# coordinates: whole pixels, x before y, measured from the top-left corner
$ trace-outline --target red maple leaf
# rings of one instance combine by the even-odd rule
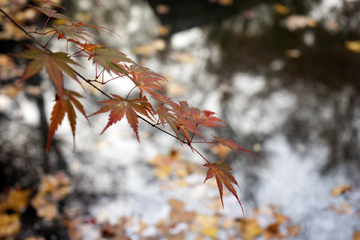
[[[75,97],[82,98],[82,96],[76,92],[68,90],[64,90],[64,94],[62,97],[56,94],[56,102],[54,106],[52,111],[51,116],[48,135],[46,150],[49,151],[51,141],[53,136],[59,125],[61,125],[63,119],[66,113],[67,113],[71,128],[74,140],[74,150],[75,148],[75,138],[76,118],[76,114],[73,105],[87,118],[85,111],[82,105]]]
[[[177,137],[180,139],[178,129],[175,122],[176,122],[176,118],[172,113],[171,115],[170,109],[167,108],[162,105],[158,105],[156,113],[158,114],[160,123],[161,123],[163,127],[165,127],[165,123],[169,124],[169,125],[173,130]]]
[[[160,83],[160,81],[162,81],[166,80],[165,78],[160,75],[153,72],[145,68],[141,68],[135,65],[131,65],[129,69],[129,74],[130,72],[129,78],[131,79],[141,92],[146,92],[149,94],[154,96],[154,94],[153,90],[157,90],[165,94],[165,92]]]
[[[225,123],[226,125],[226,122],[218,118],[213,116],[215,113],[211,111],[207,110],[201,111],[197,108],[191,108],[189,111],[189,112],[192,117],[192,122],[196,125],[200,125],[206,127],[212,128],[214,127],[218,127],[227,128],[217,123]]]
[[[215,176],[215,177],[219,191],[220,196],[222,205],[224,208],[223,199],[223,183],[227,189],[235,196],[241,207],[243,213],[244,215],[244,211],[241,203],[238,197],[237,193],[232,184],[234,184],[239,187],[238,183],[229,171],[229,170],[233,170],[232,168],[222,162],[224,160],[220,161],[219,160],[214,163],[209,163],[209,162],[203,165],[204,167],[208,167],[210,169],[208,169],[204,183],[209,179]]]
[[[128,100],[123,98],[120,96],[114,94],[110,94],[115,98],[99,102],[107,105],[102,107],[96,112],[90,115],[89,117],[100,113],[104,113],[110,111],[109,119],[107,124],[101,133],[101,134],[110,126],[115,123],[119,121],[126,115],[126,118],[136,135],[139,142],[140,142],[138,134],[138,117],[137,113],[141,114],[151,119],[148,113],[152,114],[152,108],[149,102],[140,93],[140,98]]]
[[[31,60],[28,65],[23,76],[18,83],[21,83],[37,73],[45,66],[50,79],[53,83],[60,96],[63,96],[64,93],[63,78],[62,72],[65,72],[66,74],[80,83],[76,75],[74,70],[68,65],[71,64],[81,66],[68,57],[66,54],[61,52],[53,53],[49,51],[44,51],[40,49],[30,45],[28,45],[29,49],[22,53],[16,54],[15,56]]]

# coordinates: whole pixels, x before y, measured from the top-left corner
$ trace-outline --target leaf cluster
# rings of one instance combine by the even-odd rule
[[[100,134],[104,133],[109,127],[125,118],[133,130],[139,142],[138,125],[139,119],[175,138],[183,145],[187,145],[194,152],[200,155],[206,162],[203,166],[208,169],[205,181],[215,176],[218,185],[221,201],[223,205],[223,184],[236,198],[242,208],[239,198],[233,185],[239,185],[229,171],[233,170],[221,160],[211,163],[194,147],[195,143],[215,144],[219,143],[240,155],[239,151],[244,151],[251,154],[255,160],[256,155],[230,140],[215,136],[208,142],[201,129],[218,127],[225,128],[227,124],[211,111],[190,107],[186,101],[175,102],[168,96],[162,84],[167,81],[164,77],[144,67],[138,65],[123,53],[115,49],[105,47],[96,40],[96,36],[105,33],[110,35],[116,33],[106,28],[75,21],[49,7],[50,6],[61,7],[49,0],[37,0],[38,6],[28,5],[28,7],[35,9],[48,17],[41,34],[49,36],[47,44],[41,44],[30,32],[24,32],[38,44],[40,48],[29,45],[27,51],[12,56],[28,59],[29,63],[19,83],[23,82],[43,70],[44,68],[56,90],[56,101],[51,114],[47,144],[47,152],[51,146],[51,141],[53,136],[62,122],[66,113],[70,124],[73,136],[75,139],[76,121],[76,109],[87,118],[92,116],[109,112],[109,120]],[[67,89],[63,74],[67,75],[82,86],[82,82],[89,84],[102,93],[108,99],[98,102],[104,105],[96,112],[88,116],[84,108],[77,98],[82,98],[81,94],[71,89]],[[94,83],[106,84],[112,80],[117,80],[123,78],[128,78],[133,82],[134,86],[125,97],[114,93],[106,93],[97,88]],[[73,59],[81,57],[93,62],[94,66],[94,79],[86,79],[72,67],[83,67]],[[53,52],[46,46],[56,38],[71,44],[76,51],[70,53],[66,52]],[[62,20],[63,24],[54,25],[52,30],[45,32],[45,28],[50,19]],[[130,98],[130,93],[138,91],[135,98]],[[147,97],[152,98],[156,103],[156,109]],[[109,74],[111,79],[105,79],[105,72]],[[172,132],[167,131],[168,125]]]

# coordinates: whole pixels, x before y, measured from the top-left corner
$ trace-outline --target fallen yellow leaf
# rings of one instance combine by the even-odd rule
[[[345,44],[345,46],[347,49],[356,53],[360,53],[360,41],[346,41]]]
[[[259,228],[258,224],[257,219],[253,218],[251,219],[241,219],[239,223],[239,225],[240,233],[244,240],[252,240],[262,233],[262,229]]]
[[[219,220],[219,217],[218,216],[214,216],[202,215],[200,214],[196,216],[197,222],[200,224],[201,228],[201,234],[213,238],[217,239],[217,233],[218,229],[217,225]]]
[[[342,194],[347,191],[351,190],[351,186],[348,184],[344,184],[339,186],[338,186],[332,189],[331,194],[333,196],[337,196]],[[359,43],[360,44],[360,40]],[[360,45],[358,46],[360,47]],[[358,49],[360,50],[360,48]]]
[[[277,3],[273,5],[275,6],[274,7],[275,11],[279,13],[280,14],[281,14],[285,15],[289,13],[290,11],[289,7],[286,6],[278,3]]]
[[[7,237],[16,235],[20,229],[20,218],[18,214],[0,214],[0,239],[9,239],[5,237]]]

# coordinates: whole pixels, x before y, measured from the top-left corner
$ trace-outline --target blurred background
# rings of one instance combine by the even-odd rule
[[[222,159],[234,169],[233,173],[241,188],[238,193],[245,211],[244,216],[236,199],[225,190],[223,210],[215,180],[203,184],[206,174],[203,160],[175,140],[142,122],[139,126],[140,145],[126,120],[110,127],[103,135],[99,135],[109,118],[106,114],[90,117],[91,127],[86,119],[78,114],[75,151],[70,127],[66,119],[55,135],[49,155],[45,152],[48,124],[55,97],[54,89],[45,81],[42,72],[21,85],[16,84],[25,69],[26,62],[7,55],[25,50],[24,42],[30,42],[27,37],[1,14],[0,19],[0,214],[0,239],[198,239],[296,239],[317,240],[360,239],[360,138],[360,84],[358,71],[360,64],[360,2],[347,0],[296,0],[292,1],[230,0],[184,0],[180,1],[150,0],[92,1],[56,1],[67,9],[55,9],[77,21],[108,27],[123,38],[101,34],[99,39],[104,45],[118,49],[138,63],[166,77],[170,82],[165,86],[169,96],[175,100],[186,100],[190,106],[213,111],[229,124],[229,130],[215,129],[204,134],[209,136],[215,134],[232,140],[262,157],[255,162],[247,154],[242,158],[220,146],[197,146],[212,162]],[[12,1],[0,0],[0,7],[29,30],[42,29],[47,18],[28,7],[9,7]],[[105,100],[102,95],[85,85],[85,93],[77,84],[72,87],[88,98],[81,99],[87,114],[95,113],[101,105],[96,102]],[[125,94],[129,91],[126,80],[122,79],[99,87],[106,92]],[[87,68],[81,72],[91,79],[95,71],[91,62],[79,60]],[[67,43],[55,40],[49,44],[54,51],[65,51]],[[38,37],[45,44],[47,37]]]

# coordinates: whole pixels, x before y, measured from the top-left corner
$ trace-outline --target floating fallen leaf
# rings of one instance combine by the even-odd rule
[[[274,215],[275,215],[276,223],[279,223],[280,224],[287,221],[289,221],[291,220],[287,217],[281,214],[275,212]]]
[[[159,26],[157,30],[158,31],[158,35],[161,36],[165,36],[169,34],[170,28],[171,27],[167,26],[161,25],[163,26]]]
[[[197,222],[200,224],[201,228],[201,234],[215,239],[217,238],[218,226],[219,217],[217,216],[211,216],[198,214],[196,217]]]
[[[5,212],[9,210],[16,211],[14,212],[20,213],[24,211],[29,204],[29,198],[31,193],[31,189],[12,189],[4,198],[4,200],[0,202],[0,212]]]
[[[360,41],[346,41],[345,44],[345,46],[347,49],[356,53],[360,53]]]
[[[37,215],[42,218],[44,218],[50,220],[54,219],[58,214],[57,207],[54,202],[49,202],[39,195],[36,195],[31,201],[31,205],[36,209]]]
[[[183,202],[175,199],[171,199],[168,201],[171,207],[170,214],[171,223],[176,225],[177,224],[181,222],[184,222],[189,223],[193,220],[195,216],[195,212],[191,211],[187,212],[183,210],[183,209],[185,205]]]
[[[60,172],[56,175],[48,175],[42,176],[39,188],[37,195],[42,196],[46,196],[50,198],[54,201],[58,201],[61,200],[69,194],[71,190],[71,181],[69,177],[63,172]]]
[[[345,184],[338,186],[332,189],[331,194],[333,196],[337,196],[342,194],[346,192],[351,190],[352,189],[350,185],[348,184]],[[360,45],[358,46],[360,47]],[[360,50],[360,48],[358,49]],[[360,41],[359,42],[360,44]]]
[[[277,3],[273,5],[275,6],[274,7],[275,11],[279,13],[280,14],[281,14],[285,15],[289,13],[290,11],[289,7],[286,6],[278,3]]]
[[[275,223],[270,225],[264,230],[263,235],[266,239],[278,238],[282,238],[286,237],[279,231],[279,223]]]
[[[297,58],[301,56],[301,51],[297,49],[290,49],[285,52],[286,57],[291,58]]]
[[[259,235],[262,233],[262,229],[259,228],[258,224],[257,219],[254,218],[250,219],[246,219],[242,218],[244,219],[240,219],[239,224],[240,234],[244,240],[253,240]]]
[[[0,239],[14,239],[12,238],[6,238],[8,237],[16,235],[20,229],[20,218],[19,214],[2,214],[1,212],[0,217]]]
[[[357,231],[353,236],[353,240],[360,240],[360,231]]]

